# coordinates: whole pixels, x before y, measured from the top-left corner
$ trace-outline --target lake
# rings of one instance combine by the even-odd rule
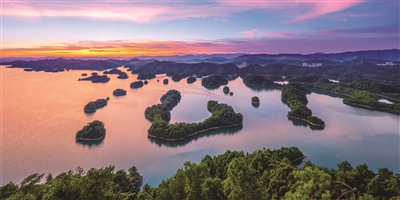
[[[59,73],[25,72],[21,69],[15,69],[0,67],[2,80],[1,105],[1,186],[11,181],[18,183],[32,173],[51,173],[55,176],[62,172],[75,169],[79,166],[87,170],[104,166],[114,165],[116,170],[125,169],[135,166],[144,177],[144,182],[156,187],[162,180],[171,176],[187,161],[199,162],[205,155],[217,155],[229,150],[251,152],[264,147],[272,149],[288,146],[296,146],[315,164],[331,168],[337,168],[337,163],[347,160],[354,166],[365,163],[374,171],[381,167],[386,167],[399,174],[399,115],[348,106],[342,103],[341,97],[318,93],[307,95],[309,102],[308,106],[316,116],[324,120],[327,126],[323,129],[311,127],[301,121],[290,120],[285,116],[290,109],[280,98],[281,91],[273,88],[250,88],[244,85],[241,78],[229,82],[228,86],[234,95],[225,95],[221,88],[209,90],[201,86],[201,78],[192,84],[186,83],[186,78],[177,83],[169,79],[168,86],[161,83],[165,76],[160,75],[142,88],[136,89],[129,89],[130,82],[136,81],[137,76],[129,73],[129,79],[123,80],[117,79],[115,75],[108,75],[112,79],[107,83],[93,83],[85,81],[77,81],[83,73],[91,74],[91,71],[68,71]],[[244,117],[243,126],[232,128],[212,131],[178,142],[166,142],[147,138],[147,131],[151,123],[144,115],[145,108],[159,102],[160,97],[170,89],[175,89],[181,92],[182,98],[180,102],[171,112],[171,122],[196,122],[204,120],[212,114],[206,108],[208,100],[216,100],[232,106],[236,112],[242,113]],[[105,139],[99,142],[81,143],[75,141],[75,133],[85,125],[95,119],[103,121],[107,131]],[[109,97],[108,105],[89,115],[83,112],[83,108],[88,101]],[[127,96],[115,97],[111,94],[116,87],[127,90]],[[253,107],[250,100],[254,96],[258,96],[260,100],[260,107]]]

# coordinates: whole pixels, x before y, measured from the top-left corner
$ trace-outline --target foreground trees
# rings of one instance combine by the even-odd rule
[[[66,200],[73,199],[79,200],[88,199],[132,200],[144,199],[154,200],[175,199],[179,200],[184,199],[230,200],[277,199],[336,199],[350,189],[334,182],[340,181],[356,189],[355,194],[358,199],[375,199],[379,200],[396,199],[400,198],[400,174],[395,174],[386,168],[379,168],[377,174],[370,170],[366,164],[362,164],[354,168],[346,161],[338,164],[338,169],[329,169],[314,165],[309,161],[305,162],[303,168],[298,168],[299,160],[304,158],[302,153],[297,147],[284,147],[274,150],[266,149],[258,150],[252,153],[245,153],[241,151],[227,151],[223,154],[211,157],[207,155],[199,163],[187,162],[171,177],[163,181],[156,188],[145,184],[140,192],[143,178],[134,166],[127,171],[121,170],[114,172],[113,166],[97,169],[93,168],[86,172],[80,166],[74,171],[63,172],[54,178],[49,175],[45,182],[40,183],[45,174],[33,174],[24,179],[20,184],[10,183],[0,187],[0,198],[9,200],[24,199]],[[340,199],[352,199],[353,193],[343,195]]]

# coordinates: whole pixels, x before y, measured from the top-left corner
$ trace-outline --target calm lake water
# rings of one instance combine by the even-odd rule
[[[199,162],[204,155],[217,155],[229,150],[242,150],[248,153],[264,147],[272,149],[284,146],[296,146],[308,156],[306,160],[330,168],[337,168],[336,164],[346,159],[354,166],[365,163],[374,171],[381,167],[386,167],[399,174],[399,116],[387,113],[348,106],[342,103],[341,98],[324,94],[313,93],[307,96],[309,101],[308,107],[312,109],[313,114],[324,120],[327,125],[323,130],[312,128],[300,121],[289,120],[286,115],[290,109],[280,98],[281,91],[277,89],[250,88],[245,86],[240,78],[229,82],[228,86],[235,95],[231,96],[223,94],[222,89],[209,90],[202,87],[200,78],[194,84],[187,84],[185,78],[178,83],[170,80],[168,86],[161,83],[165,76],[159,76],[155,79],[149,80],[149,84],[140,89],[130,89],[129,84],[136,80],[137,76],[129,74],[129,79],[121,80],[110,74],[111,80],[107,83],[94,84],[84,81],[76,81],[84,74],[92,71],[68,71],[60,73],[25,72],[21,69],[0,68],[2,81],[1,112],[1,186],[11,181],[19,183],[27,176],[34,173],[51,173],[55,175],[68,170],[74,170],[79,166],[85,169],[114,165],[116,170],[125,169],[135,165],[144,177],[144,182],[154,186],[172,175],[187,161]],[[195,122],[203,120],[211,115],[205,106],[209,100],[216,100],[230,105],[244,116],[243,126],[210,132],[179,142],[170,143],[147,138],[147,132],[151,122],[144,117],[145,108],[159,102],[160,96],[172,88],[180,91],[182,96],[181,102],[172,110],[172,122]],[[74,138],[77,131],[95,119],[104,121],[107,132],[106,137],[102,142],[86,143],[77,143]],[[83,113],[83,107],[87,102],[106,97],[111,97],[107,106],[90,115]],[[127,89],[127,96],[115,97],[111,95],[115,88]],[[260,104],[258,108],[251,106],[251,99],[254,95],[260,97]]]

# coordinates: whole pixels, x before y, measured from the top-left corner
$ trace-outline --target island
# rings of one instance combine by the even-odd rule
[[[265,87],[270,86],[275,86],[280,87],[280,85],[275,83],[271,80],[267,79],[269,78],[263,75],[253,74],[246,76],[243,80],[244,84],[250,86],[261,86]]]
[[[321,119],[315,116],[312,116],[312,111],[306,106],[308,103],[307,96],[306,98],[306,93],[311,93],[311,91],[305,88],[304,88],[297,84],[289,83],[291,84],[284,85],[282,89],[281,98],[289,103],[291,110],[287,115],[290,118],[292,118],[300,120],[307,122],[312,125],[317,126],[325,126],[325,122]]]
[[[191,77],[187,78],[187,83],[192,84],[190,83],[194,83],[197,79],[194,77]]]
[[[118,88],[119,89],[114,90],[113,93],[114,96],[122,96],[126,95],[126,90]]]
[[[107,105],[107,101],[109,100],[108,96],[107,99],[97,99],[96,101],[92,101],[88,103],[84,106],[84,112],[86,113],[90,113],[88,114],[96,112],[96,110],[103,107]]]
[[[99,75],[95,72],[91,74],[93,75],[92,76],[85,78],[81,78],[77,80],[79,81],[91,81],[93,83],[106,83],[111,79],[106,75]]]
[[[230,88],[228,86],[224,86],[223,91],[226,95],[227,94],[230,92]]]
[[[82,73],[81,76],[87,76],[87,73]]]
[[[259,98],[257,96],[253,96],[255,97],[252,97],[251,101],[253,105],[259,105],[260,101],[259,103]]]
[[[106,129],[104,127],[104,123],[98,120],[94,120],[93,122],[89,123],[76,133],[76,138],[74,139],[81,141],[89,141],[100,140],[104,139],[106,133]]]
[[[207,104],[207,108],[213,114],[208,118],[203,121],[204,122],[192,123],[178,122],[173,124],[169,124],[171,114],[169,113],[177,104],[180,100],[181,96],[179,91],[171,90],[161,97],[161,103],[147,108],[145,112],[145,116],[151,119],[152,123],[148,131],[148,137],[169,141],[178,141],[210,130],[223,128],[227,128],[242,125],[243,119],[243,115],[239,113],[235,113],[234,109],[226,104],[215,101],[209,101]]]
[[[113,69],[104,71],[103,74],[119,74],[124,73],[120,70],[115,68]]]
[[[167,82],[169,82],[167,78],[163,80],[163,84],[165,84],[165,85],[169,83]]]
[[[226,85],[228,84],[228,80],[225,78],[219,75],[212,75],[205,78],[203,78],[202,83],[203,86],[209,89],[214,89],[218,88],[222,85]]]
[[[134,82],[133,82],[130,84],[130,88],[133,88],[131,89],[135,88],[139,88],[143,87],[144,83],[143,85],[143,81],[136,81]]]
[[[146,79],[144,82],[144,85],[147,85],[148,83],[148,81]]]
[[[122,72],[116,77],[119,79],[128,79],[129,78],[127,74],[128,73]]]
[[[232,96],[233,96],[233,92],[230,92],[229,95]]]

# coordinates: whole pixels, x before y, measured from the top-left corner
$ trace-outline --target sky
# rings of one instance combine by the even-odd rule
[[[1,0],[1,57],[45,57],[49,56],[60,57],[124,57],[198,54],[261,53],[275,54],[280,53],[294,53],[307,54],[319,52],[328,53],[363,50],[390,49],[399,49],[400,17],[399,10],[400,4],[398,0],[298,0],[294,1],[284,0],[214,0],[210,1],[184,0],[158,0],[152,1],[136,0]]]

